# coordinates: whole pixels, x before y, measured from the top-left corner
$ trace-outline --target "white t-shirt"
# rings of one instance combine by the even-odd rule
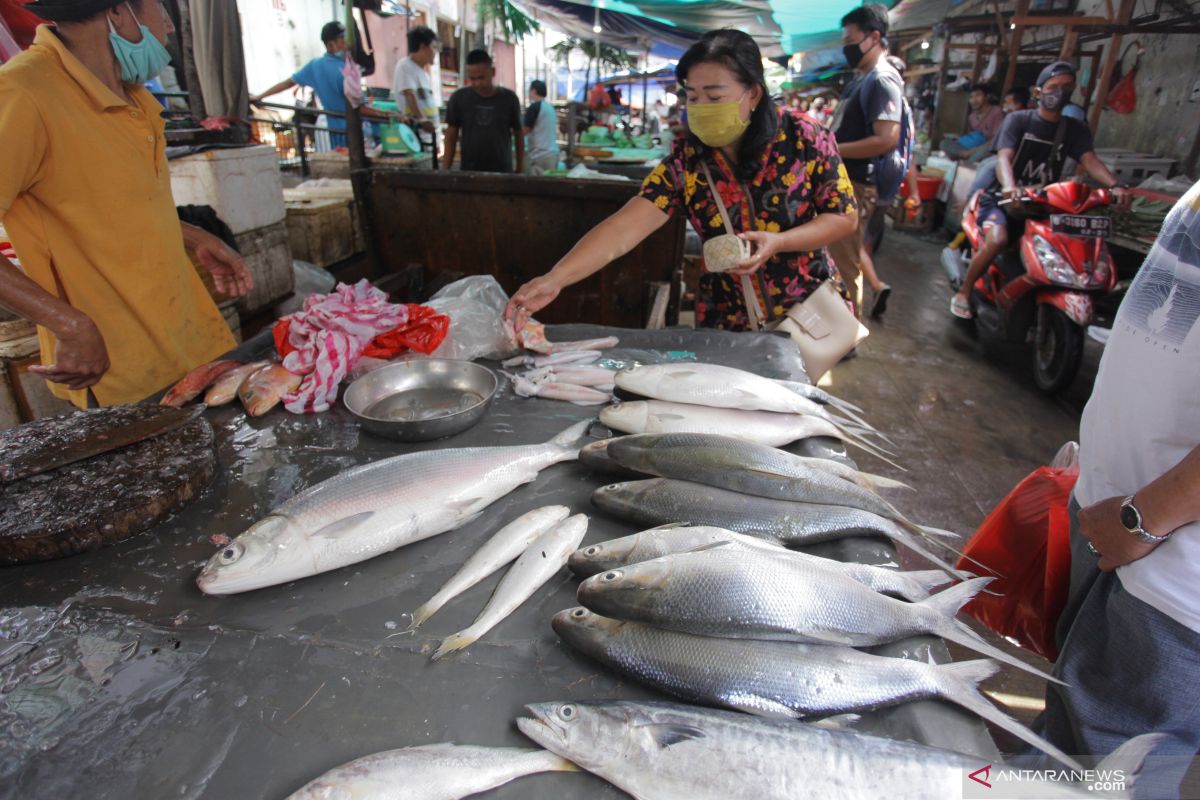
[[[409,89],[415,92],[418,106],[424,119],[436,122],[438,118],[438,102],[433,90],[432,82],[429,73],[408,56],[397,63],[394,71],[393,90],[398,107],[402,113],[408,113],[409,109],[404,92]]]
[[[1075,490],[1076,499],[1085,507],[1110,497],[1131,495],[1175,466],[1200,442],[1200,193],[1199,182],[1171,209],[1157,240],[1120,307],[1100,365],[1093,394],[1084,411],[1081,427],[1080,478]],[[1200,524],[1188,524],[1144,558],[1117,569],[1123,586],[1133,595],[1195,631],[1200,632]]]

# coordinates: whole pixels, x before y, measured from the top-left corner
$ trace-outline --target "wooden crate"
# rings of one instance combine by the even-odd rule
[[[40,364],[40,358],[36,351],[31,355],[16,359],[0,359],[0,431],[27,422],[69,412],[75,408],[68,401],[55,397],[42,377],[28,371],[30,366]]]
[[[292,200],[287,203],[287,227],[292,256],[298,260],[307,261],[319,267],[326,267],[349,258],[356,252],[355,219],[352,211],[353,201],[335,198]]]
[[[292,293],[294,286],[294,274],[292,268],[292,256],[289,244],[287,220],[275,224],[236,235],[235,240],[253,278],[254,287],[247,296],[238,301],[237,310],[244,315],[252,314],[284,299]]]

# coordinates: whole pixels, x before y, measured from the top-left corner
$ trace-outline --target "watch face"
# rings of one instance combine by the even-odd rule
[[[1141,520],[1139,514],[1132,505],[1123,505],[1120,511],[1120,519],[1125,528],[1132,530],[1136,530],[1140,525]]]

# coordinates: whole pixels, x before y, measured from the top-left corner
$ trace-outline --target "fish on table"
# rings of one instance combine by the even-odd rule
[[[728,800],[733,797],[766,800],[893,798],[897,800],[944,800],[961,796],[967,775],[989,766],[997,797],[1013,796],[1014,780],[1005,776],[1004,765],[952,751],[845,730],[671,703],[603,701],[586,703],[552,702],[531,704],[516,724],[527,737],[641,800]],[[1100,771],[1123,770],[1130,790],[1146,757],[1167,737],[1148,733],[1128,741],[1095,767]],[[1095,798],[1099,795],[1079,783],[1029,780],[1020,787],[1039,798]],[[1132,791],[1112,793],[1107,797],[1130,797]]]
[[[942,664],[868,654],[846,646],[772,641],[753,641],[699,636],[608,618],[579,607],[558,612],[551,623],[559,637],[580,652],[645,684],[692,702],[730,708],[761,716],[792,718],[820,718],[847,713],[869,711],[914,700],[940,699],[959,705],[1031,744],[1072,769],[1083,769],[1078,762],[990,703],[978,690],[978,684],[998,672],[999,664],[988,659]]]
[[[268,365],[269,361],[257,361],[239,366],[220,376],[211,386],[205,395],[204,401],[207,406],[220,406],[232,402],[244,382],[252,375],[260,369]]]
[[[573,763],[543,749],[504,747],[488,747],[439,743],[390,750],[358,758],[328,771],[288,796],[287,800],[397,800],[456,800],[495,788],[527,775],[553,771],[579,771]]]
[[[294,391],[300,384],[304,376],[293,373],[277,362],[262,367],[245,378],[237,390],[237,394],[248,414],[255,417],[265,414],[281,402],[284,396]]]
[[[241,362],[233,360],[218,360],[201,365],[193,369],[166,392],[160,402],[161,405],[179,408],[198,396],[215,381],[223,375],[241,366]]]
[[[410,453],[355,467],[309,488],[280,505],[211,557],[196,579],[200,590],[211,595],[231,594],[281,584],[366,560],[413,542],[455,529],[477,517],[484,509],[519,486],[535,479],[541,470],[559,462],[574,460],[592,419],[571,426],[544,444],[496,447],[454,448]]]

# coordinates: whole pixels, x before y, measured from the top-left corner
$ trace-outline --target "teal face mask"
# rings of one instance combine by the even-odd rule
[[[140,22],[127,2],[126,4],[139,26],[142,36],[141,41],[134,43],[124,38],[117,33],[110,18],[108,22],[110,31],[109,39],[121,70],[121,79],[126,82],[140,84],[158,76],[170,61],[170,54],[145,25]]]

